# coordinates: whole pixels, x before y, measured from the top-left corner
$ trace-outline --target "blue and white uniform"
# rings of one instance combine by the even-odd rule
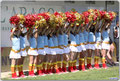
[[[45,34],[44,37],[44,48],[45,54],[49,54],[49,50],[50,51],[48,47],[48,38]]]
[[[70,50],[68,44],[68,36],[65,32],[63,35],[64,35],[64,53],[66,54],[70,53]]]
[[[79,45],[80,45],[80,41],[79,34],[77,34],[75,35],[77,47],[77,52],[81,52]]]
[[[11,59],[17,59],[21,58],[20,51],[20,38],[15,36],[13,36],[12,41],[12,47],[9,57]]]
[[[59,54],[63,54],[64,52],[64,35],[60,34],[58,36],[58,44],[59,50]]]
[[[88,42],[88,34],[89,34],[85,29],[83,33],[84,34],[85,46],[86,49],[89,49]]]
[[[55,55],[56,55],[56,51],[54,49],[54,44],[51,36],[48,40],[48,46],[49,50],[50,50],[48,54]]]
[[[97,49],[101,49],[101,32],[95,32],[96,41],[94,42],[96,42],[95,47]]]
[[[85,45],[84,35],[83,32],[79,31],[79,43],[80,41],[79,50],[81,51],[85,51],[86,50]]]
[[[95,50],[95,36],[93,32],[89,32],[88,36],[88,40],[89,44],[87,45],[89,45],[89,49]]]
[[[70,47],[69,45],[70,51],[74,52],[78,52],[76,40],[75,36],[71,33],[70,34],[69,38],[71,42],[70,43]]]
[[[28,55],[32,55],[37,56],[38,54],[36,46],[36,40],[34,36],[33,36],[29,38],[28,41],[30,45],[30,47],[28,51]]]
[[[26,40],[25,36],[20,36],[20,44],[21,52],[21,56],[27,56],[26,48],[25,41]]]
[[[102,44],[102,49],[107,49],[107,51],[110,47],[109,41],[110,39],[109,40],[109,35],[107,30],[103,30],[102,33],[102,39],[103,37]]]
[[[44,36],[42,36],[38,35],[37,42],[37,44],[38,54],[45,55],[44,46]]]
[[[58,40],[57,36],[53,35],[52,38],[52,40],[54,44],[54,52],[56,52],[56,54],[59,54],[58,41]]]

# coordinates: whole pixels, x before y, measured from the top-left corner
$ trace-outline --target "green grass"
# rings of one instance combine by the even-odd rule
[[[113,77],[118,78],[119,78],[119,67],[118,66],[116,67],[110,67],[107,69],[100,69],[96,70],[98,69],[89,70],[85,71],[86,72],[80,71],[74,73],[70,73],[58,75],[57,74],[42,76],[32,77],[22,78],[19,80],[108,80]],[[9,78],[4,78],[4,80],[8,79]]]

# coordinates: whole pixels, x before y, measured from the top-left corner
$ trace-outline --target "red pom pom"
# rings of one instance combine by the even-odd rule
[[[82,13],[85,17],[88,17],[90,13],[91,12],[86,11]]]
[[[20,18],[16,15],[11,17],[10,18],[9,20],[10,24],[17,25],[19,22]]]
[[[25,22],[24,23],[25,27],[30,27],[30,28],[34,26],[32,25],[34,25],[37,18],[38,17],[34,14],[30,15],[32,14],[29,14],[25,16]]]
[[[75,15],[69,12],[64,13],[66,14],[67,20],[69,23],[75,23],[73,22],[77,20],[76,19]]]
[[[50,17],[47,13],[44,12],[44,13],[37,14],[44,17],[46,21],[49,21]]]

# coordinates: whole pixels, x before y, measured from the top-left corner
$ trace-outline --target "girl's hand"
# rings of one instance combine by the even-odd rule
[[[12,29],[12,31],[13,33],[16,29],[16,27]]]

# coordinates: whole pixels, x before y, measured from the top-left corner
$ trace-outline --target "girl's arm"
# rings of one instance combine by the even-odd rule
[[[76,31],[77,31],[77,34],[80,30],[81,26],[80,25]]]
[[[87,30],[91,27],[92,23],[91,21],[88,25]]]
[[[100,21],[97,21],[97,23],[95,27],[95,33],[97,31],[99,27]]]
[[[73,30],[70,31],[75,32],[76,28],[76,23],[74,23],[74,24]]]
[[[60,28],[59,33],[63,34],[63,28],[62,27],[58,27]]]
[[[60,26],[56,32],[57,37],[60,32]]]
[[[45,33],[49,27],[48,26],[44,28],[42,32],[42,35],[45,34]]]
[[[14,32],[16,29],[17,28],[13,28],[11,33],[10,36],[10,40],[12,40]]]
[[[65,32],[66,33],[68,33],[71,27],[69,25]]]
[[[20,26],[18,26],[18,33],[19,31],[18,35],[19,37],[21,33],[20,29],[21,30]]]
[[[106,25],[106,23],[104,23],[101,27],[101,32],[105,29]]]
[[[27,40],[29,40],[30,34],[31,33],[27,33]]]
[[[47,35],[51,32],[51,28],[48,28],[45,33],[45,35]]]
[[[71,24],[69,23],[68,25],[66,24],[65,23],[64,32],[67,33],[69,29]]]
[[[33,34],[36,39],[38,36],[38,32],[37,34],[38,30],[39,29],[35,29],[35,32]]]

